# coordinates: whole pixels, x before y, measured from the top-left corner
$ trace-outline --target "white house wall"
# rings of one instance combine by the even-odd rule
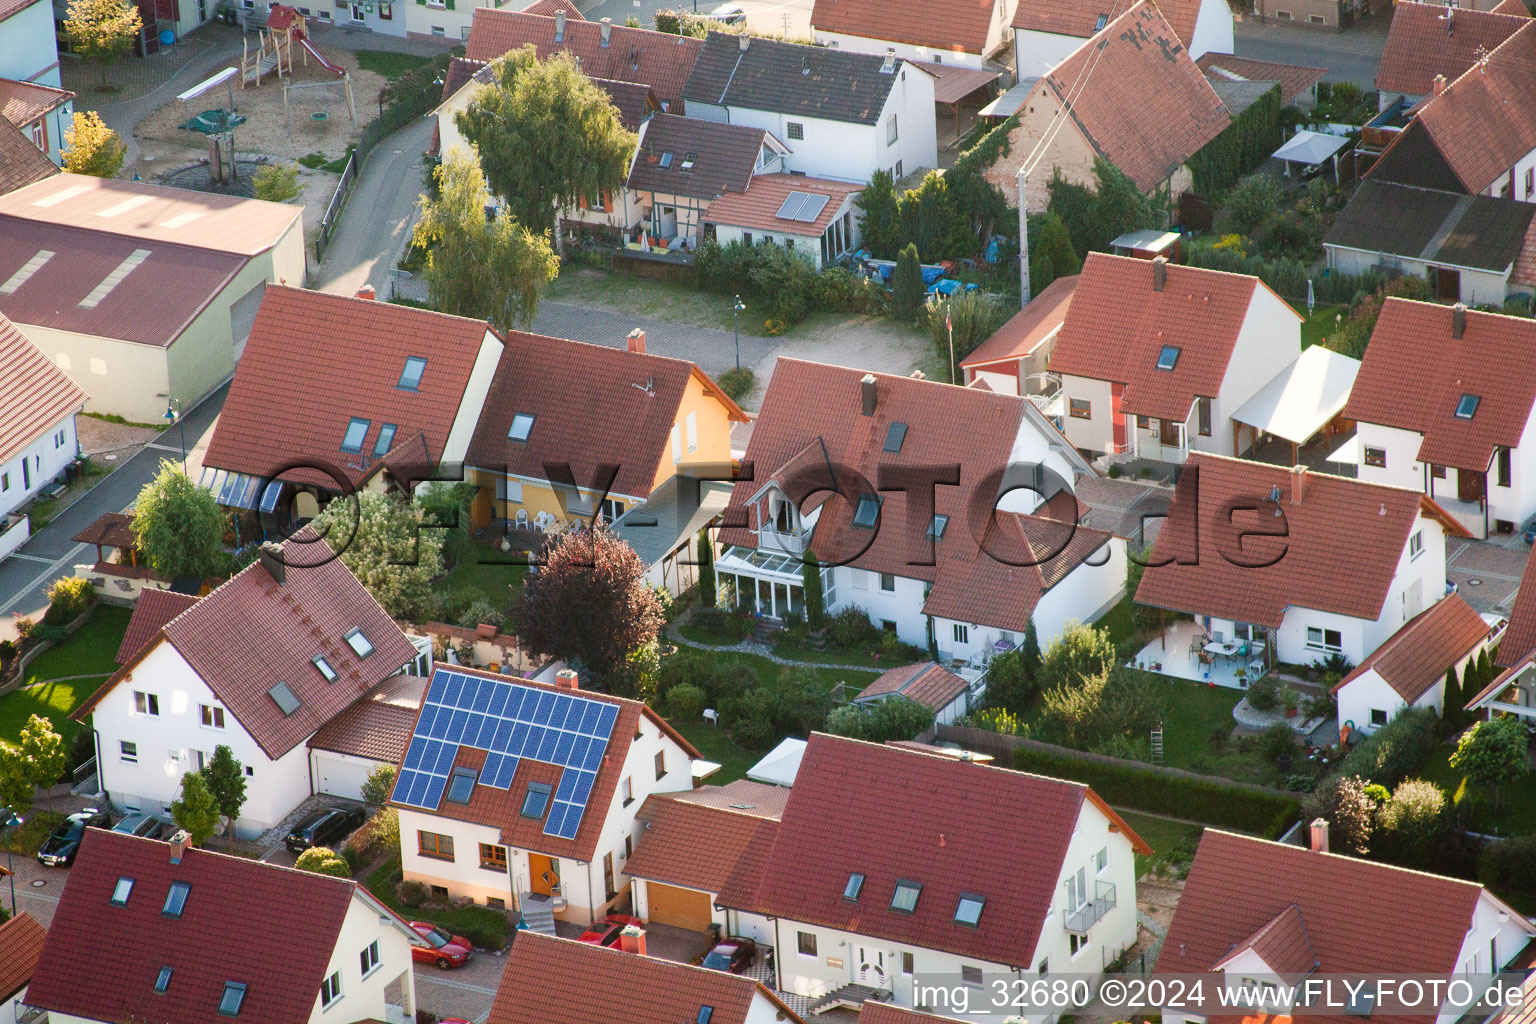
[[[1358,479],[1366,482],[1385,484],[1425,492],[1425,469],[1416,458],[1423,438],[1418,432],[1364,422],[1359,422],[1356,431],[1359,447]],[[1385,453],[1385,466],[1366,465],[1365,448],[1379,449]]]
[[[829,603],[827,611],[831,616],[849,607],[856,607],[865,612],[876,627],[882,627],[884,622],[894,622],[899,641],[923,649],[928,647],[927,622],[922,610],[926,597],[927,584],[919,579],[894,575],[894,590],[881,590],[881,573],[848,566],[838,566],[833,571],[835,602]]]
[[[46,0],[38,0],[7,17],[0,25],[0,77],[58,88],[62,87],[53,6]]]
[[[1127,559],[1125,541],[1114,536],[1086,562],[1078,566],[1041,597],[1032,617],[1042,649],[1058,636],[1069,621],[1094,622],[1112,607],[1123,593],[1126,579]]]
[[[1507,172],[1485,189],[1483,194],[1495,197],[1504,197],[1529,202],[1536,202],[1536,180],[1530,181],[1528,186],[1527,174],[1536,169],[1536,149],[1517,160],[1513,166],[1513,188],[1510,183],[1511,175]]]
[[[1439,266],[1458,271],[1460,276],[1460,301],[1470,305],[1490,305],[1501,306],[1509,293],[1527,289],[1509,283],[1509,269],[1502,272],[1468,269],[1395,255],[1347,248],[1329,244],[1326,248],[1328,266],[1339,272],[1358,275],[1374,269],[1392,268],[1406,276],[1425,278]],[[1523,176],[1517,184],[1523,190],[1524,182]]]
[[[1217,394],[1211,404],[1211,436],[1201,436],[1197,430],[1197,412],[1190,415],[1189,441],[1191,449],[1236,456],[1252,443],[1252,429],[1245,429],[1236,443],[1242,447],[1235,450],[1232,415],[1255,394],[1298,359],[1301,353],[1300,319],[1286,302],[1261,283],[1257,283]],[[1227,15],[1228,37],[1230,41],[1230,19]]]
[[[1015,65],[1019,79],[1039,78],[1047,74],[1087,41],[1082,37],[1014,28]]]
[[[1190,40],[1184,40],[1191,58],[1197,60],[1206,53],[1230,54],[1234,53],[1234,21],[1232,12],[1225,0],[1202,0],[1193,36]]]
[[[327,1024],[334,1020],[387,1020],[387,987],[398,980],[404,987],[404,1006],[415,1008],[415,1001],[411,946],[401,926],[383,922],[379,908],[372,906],[360,895],[354,895],[343,921],[323,978],[340,975],[340,998],[322,1008],[318,991],[309,1019],[312,1024]],[[373,942],[378,942],[378,964],[365,975],[362,971],[362,954]]]
[[[455,0],[454,9],[450,10],[441,2],[416,2],[412,0],[406,0],[395,8],[396,18],[400,19],[402,8],[404,12],[403,24],[407,35],[443,39],[459,42],[467,40],[474,10],[479,6],[499,8],[506,4],[492,3],[475,4],[467,0]],[[342,23],[347,14],[339,9],[336,14],[337,23]]]
[[[50,426],[46,432],[34,440],[19,453],[0,465],[0,517],[20,507],[56,478],[75,459],[78,449],[75,414],[71,414],[64,419]]]
[[[503,351],[503,344],[492,331],[487,330],[472,369],[441,456],[442,462],[450,466],[463,464],[469,443],[476,427]]]
[[[1111,831],[1111,821],[1098,807],[1085,797],[1079,811],[1078,820],[1058,875],[1051,911],[1043,924],[1032,963],[1038,975],[1040,965],[1047,965],[1049,975],[1096,974],[1108,966],[1135,941],[1137,933],[1136,875],[1133,849],[1125,833]],[[1115,886],[1116,905],[1087,932],[1088,944],[1073,957],[1064,921],[1067,910],[1067,879],[1083,868],[1091,892],[1099,880]],[[1106,867],[1101,871],[1095,870],[1095,858],[1100,850],[1106,851]]]
[[[894,50],[898,58],[937,63],[952,66],[979,69],[983,67],[983,54],[879,39],[842,33],[819,30],[813,30],[816,44],[853,52],[885,56],[889,48]],[[994,26],[989,33],[989,43],[1000,34]]]
[[[1114,425],[1112,387],[1109,381],[1062,374],[1063,432],[1075,448],[1097,453],[1113,451]],[[1089,400],[1090,406],[1088,419],[1071,416],[1071,402],[1073,398]]]

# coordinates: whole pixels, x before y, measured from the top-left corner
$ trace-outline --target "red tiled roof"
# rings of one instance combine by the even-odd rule
[[[777,818],[676,799],[666,794],[648,797],[636,816],[647,824],[624,871],[631,876],[715,894],[731,886],[732,876],[746,865],[760,863],[761,856],[743,860],[750,847],[760,855],[771,845],[778,826]]]
[[[991,85],[999,79],[1003,73],[986,68],[968,68],[953,64],[940,64],[927,61],[911,60],[910,64],[925,71],[934,78],[934,100],[936,104],[955,104],[977,91]]]
[[[19,127],[24,127],[75,97],[74,93],[63,89],[0,77],[0,116]]]
[[[1178,421],[1187,419],[1196,397],[1216,398],[1226,376],[1236,341],[1261,282],[1255,277],[1167,263],[1164,289],[1154,291],[1155,261],[1090,252],[1048,364],[1051,372],[1125,384],[1122,408],[1125,413]],[[1181,348],[1173,371],[1159,370],[1156,365],[1164,345]]]
[[[0,464],[5,463],[44,434],[82,409],[89,397],[77,384],[36,346],[4,315],[0,313]]]
[[[1536,23],[1527,18],[1525,24],[1419,109],[1415,122],[1417,129],[1428,132],[1436,148],[1468,194],[1477,194],[1509,176],[1512,167],[1536,147],[1536,110],[1529,101],[1532,69],[1536,64]]]
[[[864,185],[817,178],[774,173],[753,175],[745,192],[727,193],[712,201],[705,211],[704,220],[711,223],[818,239],[842,209],[845,200],[862,192]],[[782,218],[776,215],[792,192],[826,196],[827,200],[814,222]]]
[[[288,473],[283,479],[314,483],[336,490],[359,483],[379,464],[377,443],[386,423],[397,427],[390,449],[397,459],[419,459],[422,435],[432,463],[440,459],[489,327],[485,322],[382,302],[268,285],[204,460],[205,466],[268,478],[297,463],[312,468]],[[361,453],[351,454],[338,450],[353,417],[370,420]],[[425,357],[427,364],[417,390],[397,388],[408,357]]]
[[[444,800],[432,814],[498,828],[504,845],[587,862],[593,861],[607,813],[613,803],[627,753],[642,722],[647,721],[679,745],[690,759],[700,757],[696,749],[662,718],[641,702],[584,689],[580,694],[587,699],[614,705],[620,710],[587,800],[586,809],[574,840],[544,834],[544,821],[523,816],[520,812],[530,781],[556,787],[564,769],[528,756],[520,757],[513,777],[505,790],[484,785],[474,786],[467,805]],[[554,692],[554,685],[453,666],[454,673],[491,677],[513,686]],[[466,744],[460,746],[453,766],[481,770],[487,750]],[[673,765],[667,770],[689,772],[688,765]]]
[[[1523,17],[1530,17],[1530,11],[1522,0],[1501,0],[1489,9],[1493,13],[1511,14]]]
[[[897,42],[947,51],[976,54],[984,54],[997,0],[929,0],[925,2],[892,4],[883,0],[815,0],[809,22],[815,32],[843,34],[883,41]]]
[[[754,894],[730,886],[717,897],[721,905],[1009,965],[1029,965],[1053,898],[1060,868],[1086,798],[1101,806],[1085,785],[816,733],[809,740],[783,817]],[[987,901],[976,928],[953,922],[961,892],[983,895]],[[923,885],[914,913],[896,913],[889,906],[898,879]],[[858,901],[844,899],[842,893],[852,872],[866,876]],[[1139,849],[1146,845],[1117,819],[1113,819]]]
[[[125,548],[133,546],[135,539],[132,529],[134,514],[130,512],[109,512],[103,514],[73,537],[73,541],[106,547]]]
[[[1511,282],[1536,287],[1536,218],[1533,219],[1524,236],[1521,249],[1512,266],[1510,277]]]
[[[1378,619],[1409,535],[1421,512],[1447,523],[1447,532],[1460,529],[1432,501],[1415,491],[1309,471],[1299,476],[1287,468],[1196,452],[1189,457],[1135,597],[1137,603],[1277,628],[1288,608],[1295,606],[1371,620]],[[1276,539],[1271,490],[1279,487],[1284,539]],[[1296,480],[1302,480],[1302,501],[1293,502]]]
[[[601,464],[619,466],[610,493],[641,498],[648,496],[669,446],[669,435],[690,378],[696,378],[725,408],[732,421],[745,421],[745,414],[693,363],[679,359],[515,331],[509,335],[468,452],[468,462],[479,468],[545,480],[547,463],[568,463],[579,486],[589,486]],[[533,414],[534,420],[527,442],[514,441],[507,437],[514,415]]]
[[[928,660],[888,670],[876,678],[855,697],[855,701],[898,694],[938,713],[967,690],[968,685],[961,677]]]
[[[1277,975],[1298,980],[1317,967],[1318,962],[1305,925],[1295,904],[1290,904],[1239,945],[1216,965],[1216,969],[1222,969],[1234,956],[1250,951],[1256,955]]]
[[[789,787],[767,784],[744,778],[722,785],[710,785],[670,794],[670,799],[728,810],[776,820],[781,819],[790,791]]]
[[[416,657],[417,650],[330,548],[307,528],[282,544],[286,580],[279,585],[258,560],[164,626],[162,634],[273,761],[309,737],[371,688]],[[134,660],[72,714],[81,721],[134,666]],[[300,701],[300,708],[285,716],[268,691],[283,681]],[[375,648],[366,658],[358,658],[343,637],[358,628]],[[327,683],[311,660],[322,653],[339,676]]]
[[[5,1002],[27,985],[33,974],[47,938],[47,930],[26,912],[22,912],[0,925],[0,1002]]]
[[[1020,0],[1012,22],[1014,28],[1051,34],[1075,36],[1085,39],[1094,35],[1098,17],[1114,13],[1116,5],[1105,0]],[[1186,45],[1193,36],[1198,20],[1201,0],[1162,0],[1157,6],[1177,35]]]
[[[588,21],[571,0],[535,0],[522,9],[522,13],[553,17],[559,12],[564,11],[568,19],[574,21]]]
[[[932,582],[923,610],[926,614],[1023,630],[1041,595],[1110,539],[1109,534],[1079,526],[1075,502],[1054,503],[1031,517],[999,512],[986,527],[989,555],[971,528],[964,488],[1006,465],[1023,417],[1025,399],[908,377],[874,374],[878,396],[873,416],[861,412],[861,370],[779,358],[746,453],[760,480],[775,479],[786,492],[822,492],[809,498],[805,512],[819,502],[822,512],[814,529],[815,549],[823,561],[843,561],[862,569]],[[934,513],[950,517],[943,540],[933,546],[933,564],[923,565],[928,524],[909,514],[905,492],[886,491],[875,536],[851,523],[863,482],[827,479],[827,460],[860,473],[871,491],[881,472],[916,466],[960,466],[961,487],[936,487]],[[740,480],[733,489],[731,504],[752,520],[751,499],[765,484]],[[750,528],[729,527],[721,531],[722,543],[756,548],[757,538]],[[905,423],[908,428],[899,454],[882,451],[892,423]],[[847,500],[827,501],[834,489]]]
[[[1536,358],[1536,321],[1467,309],[1462,339],[1453,338],[1455,311],[1439,304],[1390,297],[1383,306],[1343,415],[1349,419],[1399,428],[1424,435],[1417,456],[1419,461],[1480,472],[1487,471],[1497,447],[1517,447],[1536,403],[1536,377],[1507,371],[1510,363]],[[1455,416],[1463,394],[1480,397],[1471,419]]]
[[[1161,974],[1204,972],[1291,906],[1303,922],[1321,973],[1449,975],[1456,967],[1482,888],[1478,884],[1359,859],[1208,829],[1204,832],[1155,968]],[[1308,1019],[1336,1024],[1359,1019],[1341,1014]],[[1394,1020],[1406,1024],[1417,1018],[1402,1015]]]
[[[1443,4],[1405,1],[1393,4],[1391,24],[1374,83],[1378,90],[1423,97],[1433,93],[1435,76],[1443,74],[1448,81],[1457,79],[1477,61],[1530,21],[1528,17],[1458,8],[1452,12]]]
[[[227,980],[248,984],[239,1019],[261,1022],[308,1021],[317,1002],[317,993],[357,887],[356,882],[192,848],[174,865],[170,843],[89,828],[54,916],[49,935],[28,991],[28,1002],[52,1012],[99,1021],[155,1020],[164,1024],[198,1024],[221,1019],[217,1010]],[[189,882],[190,890],[179,918],[162,914],[171,881]],[[114,906],[110,900],[121,877],[135,880],[125,906]],[[163,966],[172,968],[172,980],[163,994],[153,988]],[[295,913],[301,916],[304,941],[295,941]]]
[[[164,626],[177,616],[197,603],[199,598],[192,595],[146,587],[142,589],[136,602],[115,659],[120,667],[132,660],[149,644],[160,637]]]
[[[1235,56],[1231,54],[1205,53],[1196,62],[1208,79],[1215,81],[1276,81],[1280,83],[1282,103],[1291,104],[1304,92],[1320,81],[1327,73],[1327,68],[1294,65]]]
[[[1500,642],[1494,662],[1501,667],[1510,667],[1519,663],[1536,650],[1536,558],[1527,558],[1520,583],[1510,612],[1508,624]]]
[[[540,60],[555,52],[568,51],[576,56],[584,72],[593,77],[648,84],[664,103],[674,104],[682,97],[683,89],[703,44],[703,40],[612,24],[608,46],[602,45],[600,23],[567,18],[563,40],[555,41],[556,19],[532,13],[476,7],[464,56],[473,61],[490,61],[525,45],[533,44]]]
[[[1493,628],[1457,593],[1441,600],[1412,618],[1334,687],[1335,693],[1372,668],[1410,705],[1446,676],[1447,671],[1490,636]]]
[[[24,10],[41,0],[0,0],[0,21],[3,21]]]
[[[1096,152],[1110,160],[1146,193],[1168,180],[1187,160],[1231,124],[1230,113],[1153,2],[1143,0],[1120,15],[1047,74],[1040,87],[1052,91]]]
[[[326,723],[308,740],[310,749],[331,751],[397,765],[402,759],[413,733],[425,688],[425,681],[419,677],[402,675],[386,679],[366,695]]]
[[[0,116],[0,195],[55,175],[60,173],[60,169],[8,120]]]
[[[768,1000],[780,1020],[803,1024],[802,1020],[762,984],[740,975],[625,952],[620,949],[526,932],[519,933],[507,961],[487,1024],[590,1024],[594,1021],[630,1021],[660,1024],[688,1024],[699,1019],[702,1006],[713,1007],[709,1024],[745,1024],[756,996]]]
[[[934,1016],[886,1002],[866,1001],[859,1012],[858,1024],[953,1024],[953,1018]]]
[[[1033,351],[1054,332],[1061,328],[1067,316],[1080,276],[1075,275],[1056,279],[1045,289],[1034,296],[1024,309],[1010,318],[1006,323],[961,361],[961,367],[979,367],[991,363],[1021,359]]]

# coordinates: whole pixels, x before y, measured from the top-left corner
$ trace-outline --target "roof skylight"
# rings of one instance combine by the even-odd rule
[[[960,893],[954,917],[955,923],[972,927],[977,926],[985,904],[985,897],[970,893]]]
[[[175,917],[181,917],[190,891],[190,884],[182,881],[173,881],[170,886],[162,912],[164,916]]]
[[[878,519],[880,508],[880,498],[873,494],[865,494],[860,497],[853,520],[853,526],[872,529]]]
[[[133,888],[135,880],[131,878],[120,876],[116,882],[110,902],[115,905],[122,906],[127,904]]]
[[[104,299],[138,266],[151,255],[151,251],[146,249],[135,249],[126,257],[84,298],[79,301],[77,305],[82,308],[94,308]]]
[[[943,538],[949,520],[949,516],[942,514],[935,514],[932,522],[927,532],[927,539],[937,541]]]
[[[327,682],[335,682],[339,675],[324,654],[313,657],[311,662],[317,670]]]
[[[268,694],[285,716],[290,715],[301,706],[301,702],[286,682],[278,682],[268,690]]]
[[[1161,349],[1156,365],[1158,369],[1170,371],[1174,369],[1177,363],[1181,350],[1178,346],[1164,345]]]
[[[246,992],[246,985],[240,982],[226,981],[223,993],[219,1002],[218,1011],[221,1015],[233,1017],[239,1014]]]
[[[903,422],[892,422],[888,428],[883,448],[886,453],[899,453],[902,449],[905,437],[908,431],[908,425]]]
[[[157,978],[155,982],[154,989],[157,993],[164,993],[166,992],[174,970],[169,966],[162,966],[159,970]]]
[[[865,875],[861,873],[851,873],[843,891],[843,899],[857,902],[865,880]]]
[[[363,633],[360,629],[355,629],[345,635],[345,639],[358,658],[364,658],[373,652],[374,646]]]
[[[922,883],[908,880],[898,880],[892,897],[890,906],[893,911],[910,914],[914,913],[922,888]]]
[[[670,151],[664,151],[660,158],[659,163],[662,168],[670,168],[673,161],[673,153]]]
[[[343,452],[361,452],[364,440],[371,424],[370,420],[362,418],[352,417],[349,422],[340,447]]]
[[[520,813],[524,817],[535,819],[542,819],[547,809],[552,792],[552,788],[547,784],[530,781]]]
[[[413,356],[406,359],[401,375],[397,384],[397,388],[409,390],[418,390],[427,362],[426,358]]]
[[[380,457],[388,453],[392,446],[397,430],[397,425],[385,422],[382,426],[374,447],[374,456]]]
[[[13,294],[54,256],[57,252],[51,250],[41,249],[5,281],[0,287],[0,294]]]
[[[1455,414],[1456,418],[1467,419],[1473,418],[1480,403],[1480,396],[1471,394],[1463,394],[1460,398],[1456,407]]]
[[[508,438],[517,441],[524,442],[528,440],[535,418],[533,414],[525,413],[516,413],[511,422],[508,433]]]
[[[477,771],[467,768],[456,768],[453,772],[447,792],[447,800],[466,805],[470,800],[477,777]]]

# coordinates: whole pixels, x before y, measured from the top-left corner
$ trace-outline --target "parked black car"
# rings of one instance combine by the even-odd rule
[[[298,854],[313,847],[333,847],[365,822],[365,812],[360,808],[324,808],[311,813],[294,826],[285,839],[285,844],[291,852]]]
[[[111,820],[107,813],[96,808],[89,808],[70,816],[50,834],[38,851],[37,860],[45,866],[70,867],[74,862],[87,827],[110,828]]]

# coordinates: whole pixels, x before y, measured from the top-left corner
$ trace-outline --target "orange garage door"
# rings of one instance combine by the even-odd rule
[[[700,931],[706,930],[711,922],[712,900],[709,893],[650,882],[647,887],[649,918],[651,922]]]

